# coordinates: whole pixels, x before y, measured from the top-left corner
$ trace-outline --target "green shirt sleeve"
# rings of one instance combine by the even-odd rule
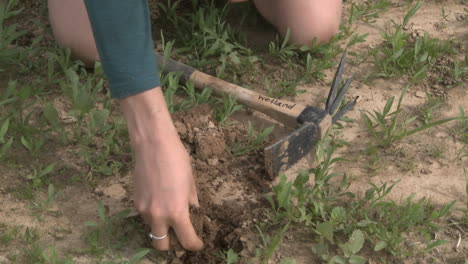
[[[124,98],[160,86],[159,76],[154,51],[151,29],[149,9],[147,0],[85,0],[85,4],[87,9],[98,51],[103,69],[108,79],[112,98]]]

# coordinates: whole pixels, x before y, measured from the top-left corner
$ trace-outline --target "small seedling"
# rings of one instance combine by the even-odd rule
[[[230,264],[237,264],[239,260],[239,255],[232,249],[230,249],[224,252],[219,252],[219,257],[225,262],[223,263]]]
[[[55,163],[51,163],[53,164],[50,164],[44,168],[40,168],[38,169],[34,168],[32,173],[27,176],[26,178],[29,180],[31,180],[33,188],[34,187],[39,187],[46,183],[47,181],[46,177],[53,171],[55,167]]]
[[[276,56],[286,61],[289,61],[293,59],[298,56],[298,49],[295,45],[291,44],[290,43],[290,38],[291,32],[289,28],[288,29],[285,36],[281,42],[280,38],[277,34],[276,41],[274,41],[270,42],[269,46],[269,50],[271,55]]]
[[[221,106],[219,109],[215,111],[214,115],[215,119],[221,124],[224,124],[230,116],[232,116],[235,112],[239,111],[244,108],[243,107],[243,106],[238,104],[234,96],[228,95],[229,96],[224,96],[220,99],[217,100],[219,106],[220,104]]]
[[[41,215],[46,214],[54,215],[55,216],[59,216],[60,212],[56,210],[50,210],[50,208],[54,205],[52,204],[56,201],[60,194],[60,192],[56,192],[54,187],[53,184],[49,184],[48,188],[47,197],[45,200],[39,202],[33,201],[30,207],[34,212],[34,214],[40,219],[38,220],[42,220]]]
[[[122,222],[129,213],[131,211],[128,209],[124,210],[112,216],[108,216],[107,211],[102,201],[98,201],[98,212],[99,222],[91,221],[85,222],[85,225],[89,228],[85,236],[85,239],[89,247],[89,252],[98,255],[102,255],[107,251],[113,249],[118,249],[123,247],[126,243],[123,237],[118,236],[126,235],[120,230]],[[119,230],[119,232],[115,231]]]
[[[422,108],[421,111],[421,118],[424,124],[426,124],[430,123],[433,119],[434,115],[434,111],[442,106],[442,101],[440,97],[437,97],[433,95],[428,92],[426,92],[426,102]]]
[[[269,127],[264,129],[260,129],[260,131],[255,137],[255,132],[252,125],[250,121],[248,123],[248,137],[246,142],[245,143],[239,142],[235,143],[233,147],[232,145],[231,151],[232,155],[236,157],[245,155],[249,153],[257,150],[260,149],[267,136],[273,131],[274,127],[275,126],[271,126]]]

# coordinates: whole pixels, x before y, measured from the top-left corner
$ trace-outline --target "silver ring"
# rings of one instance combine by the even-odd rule
[[[154,235],[151,233],[149,233],[149,238],[153,240],[161,240],[165,239],[168,235],[169,234],[166,234],[162,236],[159,237]]]

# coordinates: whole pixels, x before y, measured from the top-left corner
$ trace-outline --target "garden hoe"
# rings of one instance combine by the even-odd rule
[[[313,150],[316,144],[325,134],[331,125],[337,121],[348,111],[355,105],[356,100],[351,101],[340,108],[342,102],[345,94],[349,88],[352,78],[347,79],[345,83],[340,89],[342,77],[344,71],[346,52],[342,56],[326,102],[325,110],[314,107],[272,98],[236,85],[222,80],[199,71],[187,65],[159,55],[156,55],[161,68],[165,73],[174,72],[181,72],[181,81],[189,81],[193,82],[196,88],[202,89],[209,86],[217,95],[228,94],[234,96],[239,102],[265,114],[290,127],[296,128],[295,130],[275,143],[265,148],[264,152],[266,171],[271,178],[275,177],[281,172],[295,164],[302,158]]]

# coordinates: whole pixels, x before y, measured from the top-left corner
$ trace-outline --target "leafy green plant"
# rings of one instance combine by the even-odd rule
[[[387,147],[405,137],[430,128],[439,125],[455,120],[463,118],[464,117],[453,117],[427,123],[423,125],[412,128],[409,127],[417,118],[417,116],[412,116],[404,118],[402,116],[401,104],[409,86],[406,86],[401,93],[396,109],[392,112],[390,112],[394,103],[394,96],[388,99],[385,106],[381,112],[379,111],[373,110],[373,112],[361,112],[361,116],[364,121],[367,128],[370,133],[377,141],[378,146]]]
[[[286,61],[288,61],[298,56],[298,48],[294,45],[289,43],[290,41],[290,36],[291,32],[289,28],[288,29],[285,36],[282,41],[279,38],[279,36],[276,37],[276,41],[273,41],[269,43],[269,51],[271,55],[276,56]]]
[[[348,19],[348,24],[350,25],[359,20],[360,20],[366,23],[375,23],[379,17],[381,13],[386,11],[393,4],[387,0],[373,0],[371,1],[361,2],[357,2],[351,3],[350,12]]]
[[[56,192],[54,187],[53,184],[49,184],[47,194],[47,196],[45,200],[37,202],[38,201],[32,201],[32,203],[30,207],[34,212],[34,213],[40,220],[42,214],[48,214],[56,216],[60,215],[60,212],[56,210],[50,210],[50,209],[53,205],[53,204],[59,196],[61,192]]]
[[[353,264],[363,264],[367,263],[367,259],[361,256],[356,255],[362,248],[364,244],[365,239],[364,238],[364,233],[358,229],[354,230],[349,239],[346,243],[339,245],[344,255],[345,256],[335,256],[329,261],[332,263],[344,264],[348,263]]]
[[[90,253],[98,255],[102,255],[107,251],[113,249],[117,249],[121,248],[125,245],[126,241],[122,239],[119,235],[123,235],[121,231],[122,222],[129,213],[131,211],[128,209],[124,210],[112,216],[108,216],[106,210],[102,201],[99,201],[97,210],[98,214],[99,222],[91,221],[85,222],[85,225],[89,228],[85,235],[85,240],[88,244]],[[119,232],[115,231],[119,230]]]
[[[376,76],[383,77],[389,77],[400,76],[407,73],[412,81],[419,81],[424,79],[429,68],[439,56],[454,54],[454,49],[449,41],[443,41],[435,38],[431,38],[427,33],[422,37],[412,38],[409,34],[404,31],[404,28],[422,5],[418,1],[408,12],[404,18],[402,24],[395,24],[395,27],[383,33],[384,43],[379,49],[375,49],[374,60],[379,72]]]
[[[230,95],[226,95],[221,98],[217,100],[218,104],[221,107],[215,111],[214,116],[217,121],[221,124],[224,124],[230,116],[232,116],[234,113],[243,109],[243,106],[238,104],[235,97]]]
[[[257,226],[256,226],[261,238],[262,244],[262,246],[256,250],[256,256],[261,258],[261,263],[263,264],[267,264],[273,256],[274,252],[280,247],[280,244],[285,234],[289,228],[290,224],[291,223],[287,223],[272,237],[271,238],[268,234],[264,234],[261,229]]]
[[[424,124],[428,124],[433,118],[433,113],[436,109],[441,107],[442,105],[442,101],[440,97],[437,97],[427,92],[426,93],[426,102],[423,106],[421,110],[421,118]]]
[[[33,169],[32,173],[27,176],[26,178],[31,181],[33,187],[39,187],[48,182],[49,181],[45,178],[52,173],[51,172],[55,169],[55,163],[53,163],[43,168],[33,168]]]
[[[5,71],[4,67],[8,65],[14,64],[19,58],[21,51],[21,49],[16,46],[14,42],[20,37],[27,33],[24,31],[16,31],[17,24],[6,25],[6,21],[11,18],[19,14],[23,9],[15,9],[17,5],[17,0],[9,0],[7,1],[2,1],[0,4],[0,72]]]
[[[220,252],[219,257],[227,264],[234,264],[238,263],[239,259],[239,256],[233,249],[229,249],[229,250],[222,252]]]
[[[245,155],[253,151],[255,151],[262,147],[263,143],[268,135],[273,131],[274,127],[274,126],[269,127],[264,129],[260,129],[260,131],[255,137],[255,132],[253,127],[250,121],[248,123],[248,134],[247,141],[245,142],[238,142],[234,144],[231,148],[231,154],[236,157]]]

